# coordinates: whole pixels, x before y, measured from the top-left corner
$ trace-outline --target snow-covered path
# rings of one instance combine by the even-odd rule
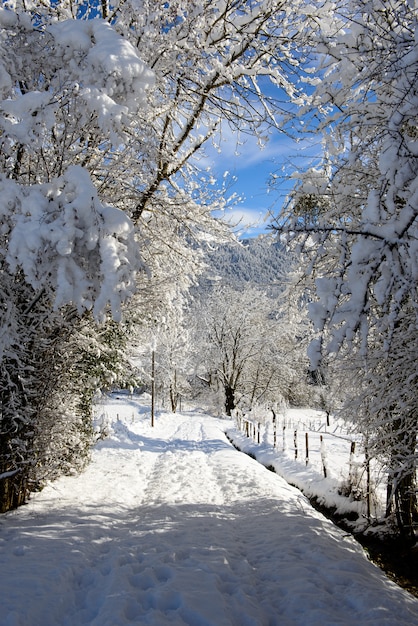
[[[82,624],[117,626],[128,624],[216,626],[357,625],[418,625],[418,601],[395,585],[365,558],[359,546],[311,508],[307,500],[297,491],[250,458],[234,450],[223,434],[225,422],[197,413],[159,416],[153,430],[141,405],[120,400],[108,408],[121,414],[109,437],[97,446],[91,464],[81,476],[62,478],[32,499],[26,507],[0,517],[0,542],[1,626],[78,626]]]

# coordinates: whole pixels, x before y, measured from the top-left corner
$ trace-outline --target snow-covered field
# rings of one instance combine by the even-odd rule
[[[354,512],[359,516],[357,525],[359,531],[367,527],[367,501],[366,492],[370,493],[370,511],[372,519],[382,517],[385,509],[386,486],[384,470],[376,461],[370,461],[370,483],[368,487],[364,452],[362,448],[360,435],[351,434],[343,420],[330,417],[328,426],[325,413],[314,409],[290,408],[276,416],[276,438],[274,434],[271,412],[264,412],[255,417],[248,415],[240,419],[240,429],[235,425],[227,430],[228,437],[239,449],[256,457],[259,462],[271,467],[287,481],[302,490],[308,497],[315,496],[319,503],[342,514]],[[349,483],[353,488],[354,497],[349,498],[339,494],[346,494]],[[258,418],[262,423],[258,434]],[[245,421],[250,422],[247,430]]]
[[[108,425],[108,437],[97,444],[91,463],[81,476],[62,478],[33,497],[28,505],[0,517],[1,626],[121,626],[128,624],[211,626],[410,625],[418,624],[418,600],[387,579],[381,571],[367,560],[358,544],[311,508],[305,496],[249,457],[236,451],[223,433],[235,425],[197,410],[175,414],[157,413],[155,428],[151,428],[147,398],[113,396],[100,408]]]

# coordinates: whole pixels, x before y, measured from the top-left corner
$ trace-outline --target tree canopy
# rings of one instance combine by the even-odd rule
[[[86,442],[93,390],[125,376],[121,350],[114,350],[115,334],[123,343],[123,327],[117,330],[108,319],[123,319],[126,304],[136,295],[136,319],[159,315],[188,289],[202,265],[199,242],[224,238],[228,232],[220,220],[213,219],[213,210],[226,206],[222,185],[216,186],[202,158],[209,141],[219,147],[225,123],[240,133],[253,133],[261,139],[269,128],[278,128],[284,93],[294,94],[294,82],[289,76],[295,61],[293,13],[278,0],[197,2],[181,0],[159,3],[148,1],[82,2],[4,2],[0,8],[0,187],[1,191],[0,270],[5,288],[0,309],[0,390],[1,408],[0,495],[2,511],[22,502],[38,480],[40,464],[60,465],[51,452],[66,446],[65,416],[77,412]],[[48,426],[55,409],[62,436],[58,447]],[[268,79],[277,89],[278,97],[267,96],[259,81]],[[77,373],[83,391],[67,384]],[[95,358],[85,344],[88,336],[95,347]],[[55,399],[64,398],[61,408]],[[54,359],[45,356],[55,350]]]
[[[321,136],[323,151],[312,165],[300,174],[285,215],[279,217],[278,231],[286,232],[306,255],[305,275],[310,278],[314,296],[309,306],[310,315],[319,333],[310,348],[312,367],[317,368],[325,356],[341,354],[348,368],[357,368],[362,381],[356,398],[349,398],[347,414],[354,416],[353,401],[363,430],[372,441],[375,451],[386,459],[389,475],[389,511],[394,497],[399,525],[410,534],[417,520],[417,507],[415,491],[417,414],[413,387],[417,371],[411,371],[411,359],[416,341],[417,315],[417,225],[418,207],[417,96],[418,49],[416,40],[417,18],[415,3],[354,0],[348,3],[335,3],[335,10],[324,27],[318,28],[311,53],[316,65],[311,82],[310,102],[302,111],[307,130]]]

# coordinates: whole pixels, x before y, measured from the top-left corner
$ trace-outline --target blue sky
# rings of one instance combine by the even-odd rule
[[[289,182],[283,182],[273,190],[268,185],[270,174],[274,172],[280,173],[281,167],[289,163],[296,154],[296,144],[282,133],[276,132],[266,144],[264,148],[260,149],[255,138],[246,136],[244,145],[236,146],[236,138],[232,134],[223,140],[220,154],[210,150],[209,157],[215,176],[222,182],[224,172],[228,171],[236,181],[229,191],[243,198],[234,209],[227,212],[224,217],[233,224],[239,224],[234,230],[241,237],[249,237],[268,231],[268,225],[271,221],[270,213],[277,216],[291,186]]]

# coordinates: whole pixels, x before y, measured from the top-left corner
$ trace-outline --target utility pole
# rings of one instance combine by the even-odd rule
[[[153,348],[152,352],[151,373],[151,426],[154,427],[155,417],[155,351]]]

